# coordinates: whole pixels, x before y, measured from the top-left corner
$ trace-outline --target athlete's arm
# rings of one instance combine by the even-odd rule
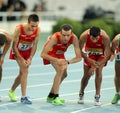
[[[113,38],[111,48],[111,52],[110,61],[113,61],[115,56],[115,52],[116,48],[119,44],[118,43],[118,38],[120,35],[119,33],[118,35],[117,35]]]
[[[50,38],[49,42],[45,45],[47,46],[44,46],[42,52],[41,53],[41,57],[48,60],[52,62],[57,62],[57,58],[51,57],[53,56],[48,55],[48,53],[52,47],[56,44],[57,44],[57,39],[56,41],[55,35],[52,35]]]
[[[110,59],[111,50],[110,52],[110,39],[106,32],[103,31],[103,37],[104,51],[104,55],[105,55],[104,59],[99,62],[99,65],[104,64],[106,64],[104,63]]]
[[[3,32],[6,37],[7,40],[4,45],[2,56],[4,57],[5,56],[7,52],[10,47],[12,41],[12,37],[6,32],[5,31]]]
[[[33,43],[32,51],[31,52],[30,58],[32,61],[33,56],[34,56],[37,49],[38,42],[40,37],[40,28],[38,26],[38,30],[37,35]]]
[[[6,54],[10,47],[12,41],[12,37],[5,31],[3,30],[1,30],[0,29],[1,33],[2,31],[5,36],[7,40],[4,44],[2,55],[0,59],[1,64],[3,64],[4,60],[4,58]]]
[[[23,59],[19,53],[17,45],[19,40],[20,32],[20,26],[17,26],[14,32],[13,45],[12,44],[13,50],[15,53],[17,59]]]
[[[81,52],[79,46],[79,42],[77,36],[74,36],[73,43],[74,48],[75,52],[75,57],[69,60],[69,64],[74,63],[75,63],[82,60]]]
[[[82,53],[82,57],[86,59],[87,59],[87,54],[84,52],[83,51],[84,44],[86,43],[87,36],[86,35],[88,31],[89,30],[85,31],[80,35],[79,40],[79,47]]]

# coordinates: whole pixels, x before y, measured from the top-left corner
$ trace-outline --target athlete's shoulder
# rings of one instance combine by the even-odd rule
[[[118,41],[120,38],[120,34],[118,34],[113,38],[112,42],[114,42],[114,43]]]
[[[60,36],[60,32],[55,32],[54,35],[56,36]]]

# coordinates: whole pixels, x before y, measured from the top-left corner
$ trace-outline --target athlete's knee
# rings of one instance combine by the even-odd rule
[[[64,74],[65,70],[66,69],[60,68],[58,71],[58,73]]]
[[[28,72],[22,72],[18,75],[21,77],[24,76],[28,76]]]

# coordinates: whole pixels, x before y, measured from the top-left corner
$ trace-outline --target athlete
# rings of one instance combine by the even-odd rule
[[[2,79],[2,66],[4,62],[4,57],[5,59],[6,54],[8,51],[10,47],[12,40],[12,38],[9,33],[8,34],[5,30],[1,29],[0,30],[0,83]],[[1,100],[1,99],[0,98],[0,100]]]
[[[62,105],[64,104],[64,100],[59,98],[59,91],[60,85],[67,75],[67,68],[68,64],[76,63],[77,62],[81,60],[81,53],[79,48],[79,44],[77,36],[72,32],[72,28],[71,25],[65,24],[61,26],[61,28],[60,32],[57,32],[53,34],[53,35],[49,37],[41,53],[41,58],[42,56],[45,65],[51,64],[54,68],[56,72],[54,79],[54,81],[51,89],[49,94],[47,98],[47,102],[49,102],[56,105]],[[75,52],[75,57],[69,60],[66,60],[64,53],[65,53],[67,49],[71,44],[73,44]]]
[[[21,85],[21,91],[22,93],[21,102],[27,104],[32,104],[32,101],[26,95],[27,82],[28,74],[28,70],[31,64],[32,60],[33,57],[36,51],[39,38],[40,31],[39,24],[39,19],[38,15],[34,14],[30,14],[28,18],[28,23],[23,24],[19,24],[16,28],[14,34],[14,38],[11,52],[10,53],[10,59],[16,60],[18,64],[20,71],[19,69],[19,73],[14,82],[8,94],[12,102],[13,100],[13,102],[17,101],[17,100],[16,96],[14,92],[18,85]]]
[[[116,92],[116,94],[115,94],[113,99],[111,103],[113,104],[117,104],[118,102],[119,100],[120,102],[120,74],[119,76],[120,72],[120,34],[117,34],[112,41],[111,52],[110,62],[111,60],[112,62],[115,57],[115,72],[114,81]]]
[[[79,39],[80,50],[82,51],[82,56],[84,59],[84,74],[81,80],[81,85],[79,95],[79,99],[78,103],[81,104],[85,103],[84,102],[84,91],[87,85],[90,78],[94,73],[95,71],[95,90],[96,88],[95,97],[95,105],[101,105],[101,102],[99,101],[100,97],[100,93],[102,78],[102,70],[103,68],[106,64],[110,56],[110,39],[106,32],[98,27],[94,26],[89,29],[88,29],[82,33]]]

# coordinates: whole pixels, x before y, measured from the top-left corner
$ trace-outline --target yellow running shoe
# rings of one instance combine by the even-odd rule
[[[47,97],[46,101],[47,99],[47,102],[52,103],[52,101],[55,99],[53,98]]]
[[[46,101],[47,99],[47,102],[52,103],[52,101],[55,99],[53,98],[47,97]],[[65,101],[64,99],[60,99],[60,100],[63,104]]]
[[[63,105],[65,103],[61,101],[61,98],[60,100],[58,96],[57,98],[55,98],[52,102],[52,104],[57,105]]]
[[[115,94],[115,95],[111,103],[114,104],[116,104],[120,98],[119,95],[120,94]]]
[[[14,102],[18,101],[17,100],[17,99],[14,92],[9,91],[8,93],[8,97],[9,96],[11,101]]]

